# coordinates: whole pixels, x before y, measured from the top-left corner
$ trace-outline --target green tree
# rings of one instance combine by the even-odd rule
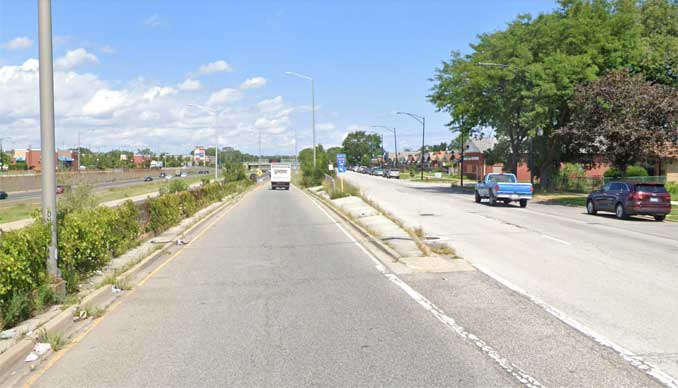
[[[436,71],[430,100],[439,110],[449,112],[452,119],[450,126],[456,126],[472,134],[477,128],[490,126],[495,129],[499,140],[510,144],[507,164],[515,173],[518,161],[526,159],[528,141],[533,137],[535,161],[538,168],[534,173],[548,183],[548,177],[557,170],[561,160],[567,157],[556,134],[569,123],[572,114],[570,105],[576,86],[581,83],[594,80],[613,69],[630,68],[654,82],[674,85],[676,81],[676,24],[678,20],[677,3],[671,0],[649,0],[641,2],[630,0],[560,0],[560,7],[553,12],[537,16],[521,15],[504,30],[480,35],[478,43],[471,45],[472,53],[463,56],[457,52]],[[535,137],[538,128],[542,129],[544,136]]]
[[[355,165],[360,164],[365,165],[369,165],[370,160],[384,154],[384,150],[382,146],[382,138],[377,134],[368,134],[363,131],[356,131],[348,134],[342,144],[344,150],[346,154],[348,165]]]
[[[583,162],[591,164],[596,162],[595,157],[601,155],[625,176],[627,167],[638,161],[653,160],[668,145],[678,146],[678,88],[646,81],[639,75],[633,75],[626,71],[614,71],[599,80],[580,85],[577,89],[572,105],[574,110],[570,124],[559,132],[563,143],[572,156]]]
[[[336,155],[344,152],[343,147],[332,147],[327,149],[327,154],[328,162],[336,165]]]

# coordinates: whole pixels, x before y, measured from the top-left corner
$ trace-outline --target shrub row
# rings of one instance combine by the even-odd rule
[[[75,292],[79,283],[107,264],[111,258],[120,255],[138,243],[141,233],[145,231],[159,233],[179,223],[182,218],[191,216],[211,203],[218,201],[226,195],[240,191],[249,185],[249,180],[225,183],[210,183],[191,191],[168,192],[147,201],[148,219],[145,225],[140,221],[140,209],[130,201],[116,208],[98,207],[94,208],[72,209],[60,215],[57,226],[59,257],[59,266],[69,292]],[[13,325],[54,302],[54,296],[50,289],[46,266],[50,236],[49,228],[40,222],[28,227],[4,233],[0,239],[0,329]]]

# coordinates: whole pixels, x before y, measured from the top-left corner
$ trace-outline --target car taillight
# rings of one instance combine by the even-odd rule
[[[534,187],[532,186],[530,186],[530,192],[533,193],[534,191]]]
[[[499,185],[496,185],[495,188],[495,192],[498,192],[499,190]]]

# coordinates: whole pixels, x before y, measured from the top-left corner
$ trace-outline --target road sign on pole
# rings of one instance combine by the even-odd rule
[[[344,154],[337,154],[336,158],[337,168],[337,173],[345,173],[346,171],[346,155]]]

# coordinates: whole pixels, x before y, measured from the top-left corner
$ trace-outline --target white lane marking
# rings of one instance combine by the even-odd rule
[[[433,315],[441,322],[458,334],[463,339],[473,344],[485,355],[497,363],[502,368],[522,384],[528,387],[543,387],[542,384],[507,359],[503,357],[493,348],[484,341],[473,334],[468,332],[461,326],[456,323],[454,319],[445,314],[442,310],[395,275],[390,273],[384,275],[390,280],[402,289],[413,299]]]
[[[391,273],[387,273],[384,265],[355,239],[323,208],[312,198],[307,193],[301,192],[317,207],[356,245],[373,261],[378,263],[377,268],[385,277],[398,286],[415,301],[464,340],[474,345],[483,354],[491,359],[520,383],[529,388],[543,388],[543,385],[506,358],[501,356],[496,350],[474,334],[468,332],[461,326],[457,324],[453,318],[445,314],[443,310],[438,307],[403,281],[396,275]]]
[[[542,234],[541,237],[566,245],[572,245],[570,242],[559,239],[548,235]]]
[[[675,378],[628,350],[603,336],[561,311],[529,293],[523,289],[498,275],[490,270],[477,263],[471,263],[475,268],[517,293],[522,295],[541,308],[564,323],[600,344],[612,350],[633,366],[653,377],[661,383],[670,388],[678,388],[678,382]]]

